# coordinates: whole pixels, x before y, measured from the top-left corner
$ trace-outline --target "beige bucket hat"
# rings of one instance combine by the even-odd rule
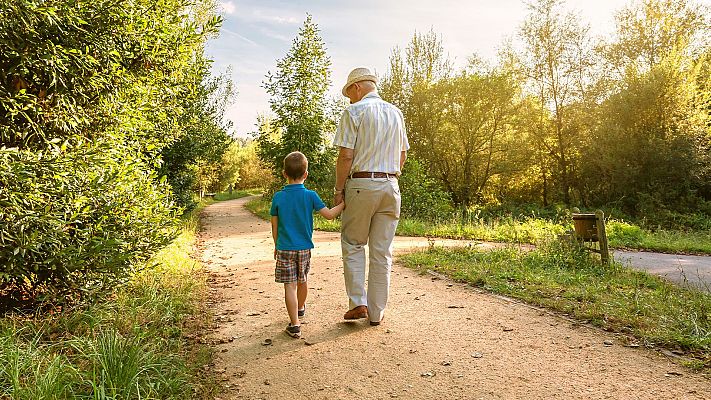
[[[377,84],[377,77],[367,68],[363,67],[359,67],[352,70],[349,75],[346,84],[343,86],[342,91],[343,96],[347,97],[346,90],[349,86],[357,82],[364,81],[371,81]]]

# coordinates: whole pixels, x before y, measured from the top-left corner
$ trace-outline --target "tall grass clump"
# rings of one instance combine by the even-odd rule
[[[182,233],[167,247],[162,250],[124,285],[104,295],[99,301],[57,314],[7,315],[0,321],[0,398],[17,399],[184,399],[209,398],[216,386],[202,372],[202,367],[210,362],[212,353],[209,347],[188,341],[187,337],[196,336],[209,320],[202,307],[207,291],[200,264],[191,258],[199,209],[185,218]]]

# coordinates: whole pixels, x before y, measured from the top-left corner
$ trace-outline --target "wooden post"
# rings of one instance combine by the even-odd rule
[[[597,235],[600,249],[601,260],[603,264],[609,264],[609,255],[608,242],[606,234],[605,224],[604,217],[604,213],[602,210],[598,210],[595,212],[596,216]]]

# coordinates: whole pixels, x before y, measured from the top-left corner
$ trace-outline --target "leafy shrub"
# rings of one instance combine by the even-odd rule
[[[183,160],[161,159],[162,151],[175,142],[218,152],[228,144],[213,117],[219,116],[219,104],[205,98],[214,93],[205,78],[209,73],[209,62],[202,56],[205,38],[216,30],[219,20],[210,12],[211,0],[169,0],[158,2],[141,0],[51,1],[16,0],[0,3],[0,103],[0,296],[8,306],[15,301],[29,301],[41,294],[47,300],[71,293],[65,300],[74,300],[100,287],[124,279],[138,261],[144,260],[173,237],[175,223],[168,185],[159,182],[154,170],[171,163],[183,165]],[[185,201],[190,176],[180,175],[176,189]]]
[[[431,220],[436,220],[449,219],[454,211],[452,204],[450,195],[442,189],[440,185],[437,181],[426,174],[425,169],[421,162],[413,158],[408,158],[403,168],[403,172],[399,182],[401,193],[401,213],[404,217]]]
[[[125,278],[137,261],[144,261],[175,236],[175,221],[165,185],[156,186],[152,175],[141,168],[141,162],[120,149],[77,145],[41,152],[2,149],[0,156],[0,295],[10,295],[17,301],[30,294],[66,295],[68,291],[98,288]]]
[[[642,228],[623,221],[613,220],[609,220],[606,224],[606,231],[609,241],[612,242],[618,243],[626,247],[639,248],[645,234]]]

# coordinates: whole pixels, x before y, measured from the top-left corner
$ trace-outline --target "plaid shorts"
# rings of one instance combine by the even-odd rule
[[[311,249],[307,249],[305,250],[277,250],[275,273],[275,281],[279,283],[306,282],[310,267]]]

